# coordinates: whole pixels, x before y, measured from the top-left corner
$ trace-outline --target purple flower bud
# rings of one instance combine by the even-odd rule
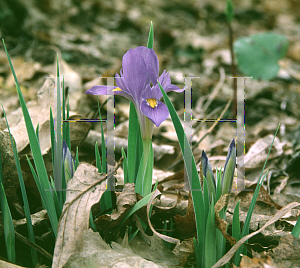
[[[72,178],[74,174],[75,168],[75,162],[73,156],[72,156],[66,143],[64,139],[63,144],[63,163],[64,171],[66,182]]]
[[[203,151],[202,150],[202,155],[201,159],[202,169],[203,176],[205,177],[207,181],[210,194],[211,198],[213,196],[215,196],[216,190],[216,185],[214,176],[211,165],[210,164],[208,160],[208,158],[205,152]]]
[[[235,140],[233,139],[229,147],[229,149],[226,160],[224,168],[223,176],[222,177],[222,195],[225,194],[230,193],[232,186],[234,175],[235,170],[236,166],[236,149]]]

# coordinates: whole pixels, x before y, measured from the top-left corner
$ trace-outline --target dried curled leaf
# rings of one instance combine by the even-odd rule
[[[79,165],[72,179],[68,183],[66,198],[66,201],[64,205],[62,214],[60,218],[58,226],[57,237],[53,259],[53,267],[59,268],[63,266],[74,252],[80,252],[83,247],[82,243],[83,239],[82,235],[84,230],[88,230],[89,224],[89,216],[92,205],[99,202],[102,195],[106,189],[106,174],[99,174],[97,168],[87,163],[84,163]],[[108,178],[113,175],[116,169],[120,166],[123,159],[121,159],[115,169],[107,175]]]
[[[296,202],[292,202],[284,207],[275,214],[263,227],[256,231],[251,233],[251,234],[245,236],[238,241],[218,262],[214,264],[215,265],[211,268],[216,268],[221,267],[227,263],[233,256],[239,247],[249,239],[255,235],[259,233],[269,226],[274,223],[282,217],[293,208],[299,206],[300,204],[300,203]]]

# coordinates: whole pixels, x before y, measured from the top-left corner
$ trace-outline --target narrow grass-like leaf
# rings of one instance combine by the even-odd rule
[[[52,189],[52,193],[55,206],[57,214],[58,215],[60,216],[62,212],[62,207],[60,205],[57,193],[55,190],[55,186],[53,178],[50,175],[50,185]],[[37,178],[35,174],[35,176],[35,181]]]
[[[10,262],[15,263],[16,261],[15,237],[15,232],[11,214],[10,211],[6,197],[3,185],[1,182],[0,189],[1,187],[0,192],[4,203],[2,205],[1,203],[3,222],[4,230],[4,234],[7,252],[7,257]]]
[[[36,136],[39,143],[39,122],[36,128]]]
[[[12,223],[12,219],[9,208],[6,198],[3,185],[4,180],[3,179],[2,163],[1,156],[1,149],[0,152],[0,203],[1,207],[4,230],[5,241],[7,249],[7,254],[8,258],[11,262],[15,262],[15,257],[14,232],[14,228]]]
[[[102,171],[103,173],[107,173],[107,169],[106,167],[107,163],[106,146],[104,134],[103,125],[102,121],[100,108],[99,103],[98,97],[97,95],[98,107],[99,115],[100,119],[101,133],[101,147],[102,153],[101,151],[102,161]]]
[[[102,167],[101,162],[100,155],[97,142],[96,140],[95,147],[95,151],[96,167],[98,168],[98,172],[101,173],[102,173]]]
[[[70,151],[71,151],[70,134],[70,124],[68,120],[69,118],[69,95],[67,98],[67,105],[65,104],[64,81],[63,79],[63,94],[62,92],[63,100],[63,139],[66,143]],[[65,111],[66,113],[67,111],[67,115],[65,115]],[[66,108],[66,111],[65,110]]]
[[[224,170],[222,178],[222,195],[230,193],[232,186],[234,175],[235,170],[236,166],[236,151],[235,140],[233,139],[229,147],[229,148],[225,163]]]
[[[123,146],[121,150],[122,153],[122,157],[124,157],[123,164],[124,181],[124,184],[129,183],[128,174],[128,167],[126,154],[123,148]]]
[[[204,255],[205,261],[205,268],[209,268],[213,266],[216,262],[216,233],[215,222],[214,205],[211,205],[209,210],[209,214],[207,220],[206,228],[205,241],[205,257]],[[212,196],[212,204],[214,204],[214,199]]]
[[[232,228],[232,237],[233,237],[238,241],[240,238],[240,232],[241,234],[240,227],[239,210],[239,208],[240,200],[239,200],[236,205],[234,211],[233,215]]]
[[[153,161],[153,152],[152,141],[150,140],[147,140],[143,141],[143,154],[137,175],[136,180],[135,186],[136,188],[136,193],[138,193],[142,196],[146,196],[147,195],[151,192],[152,184]],[[148,156],[148,158],[144,160],[144,155]]]
[[[205,239],[204,234],[205,236],[205,224],[202,214],[203,216],[204,203],[203,196],[197,169],[195,161],[193,156],[192,151],[179,118],[172,103],[159,82],[158,81],[164,100],[167,106],[171,116],[176,132],[179,142],[185,165],[186,168],[192,195],[193,203],[194,207],[196,224],[198,241],[200,248],[201,256],[204,256],[203,250],[204,252]],[[188,159],[191,159],[193,161],[186,161],[185,151],[188,153]],[[187,145],[187,150],[184,149]],[[204,263],[201,264],[204,265]]]
[[[64,81],[64,77],[63,75],[62,88],[62,127],[63,131],[62,135],[63,135],[62,139],[66,142],[66,122],[64,122],[66,119],[66,111],[65,98]]]
[[[51,146],[52,162],[52,167],[54,171],[54,164],[55,148],[55,139],[54,126],[54,122],[53,115],[51,107],[50,108],[50,132],[51,142]]]
[[[4,184],[3,173],[2,161],[1,154],[1,148],[0,151],[0,184]],[[4,204],[4,200],[2,200],[3,196],[1,194],[0,197],[0,205]]]
[[[79,164],[78,150],[78,147],[76,147],[76,151],[75,162],[75,170],[76,170]]]
[[[212,169],[207,156],[205,152],[203,150],[202,152],[201,161],[203,176],[205,176],[207,180],[208,187],[209,189],[210,197],[210,199],[213,194],[215,202],[217,201],[215,197],[216,191],[216,184]]]
[[[55,186],[59,199],[61,206],[63,206],[64,200],[63,192],[62,189],[64,188],[63,181],[64,183],[62,168],[62,135],[61,131],[62,125],[62,111],[61,96],[60,75],[59,69],[58,54],[57,57],[57,62],[56,89],[56,111],[55,132],[56,136],[55,145],[55,149],[54,170],[54,178]]]
[[[222,168],[219,169],[221,170],[217,169],[216,170],[216,179],[217,183],[216,188],[216,198],[217,200],[215,201],[218,201],[221,196],[222,192],[221,174],[222,172],[221,173]]]
[[[233,0],[227,0],[225,13],[227,18],[227,20],[230,24],[232,20],[234,15],[234,7],[232,1]]]
[[[195,251],[196,267],[199,268],[203,268],[203,264],[202,264],[204,260],[204,256],[202,254],[204,253],[200,250],[200,246],[199,246],[197,241],[194,237],[193,239]]]
[[[223,256],[225,252],[226,240],[219,229],[216,229],[216,245],[217,253],[216,251],[217,260],[221,259]],[[218,201],[220,199],[222,191],[222,168],[218,169],[216,169],[216,201]],[[219,214],[220,217],[225,220],[226,216],[226,211],[223,209],[222,209]]]
[[[138,229],[132,233],[128,238],[128,242],[129,244],[131,240],[136,236],[139,231],[139,229]],[[129,228],[132,228],[130,225]]]
[[[138,118],[134,104],[131,101],[130,104],[129,122],[128,139],[127,153],[128,167],[128,172],[129,182],[132,183],[136,183],[135,179],[137,175],[140,161],[142,157],[143,148],[142,145],[140,129]]]
[[[21,168],[16,146],[13,140],[10,130],[6,115],[3,105],[2,106],[2,107],[7,126],[9,133],[13,151],[16,164],[21,192],[24,206],[24,210],[27,223],[27,227],[29,239],[34,243],[35,243],[34,233],[33,230],[30,211],[29,206],[26,190]],[[32,247],[31,250],[31,256],[33,265],[36,266],[37,262],[37,252]],[[38,128],[39,124],[37,127],[37,138],[38,136]]]
[[[3,173],[2,163],[1,154],[1,148],[0,151],[0,183],[4,184]],[[2,201],[3,200],[1,200],[2,196],[1,194],[0,199],[1,204],[0,202],[1,205]]]
[[[205,177],[204,175],[203,178],[203,190],[204,206],[204,219],[206,224],[210,208],[209,189],[208,191],[208,188],[207,181]],[[211,200],[212,202],[212,199]]]
[[[56,238],[57,232],[58,219],[57,217],[55,208],[51,193],[47,187],[49,185],[47,172],[37,138],[35,132],[29,113],[18,82],[15,72],[8,53],[3,39],[2,39],[6,54],[14,77],[18,95],[24,118],[27,130],[30,145],[33,156],[34,161],[39,178],[44,192],[46,196],[46,200],[45,204],[48,214],[52,227],[55,236]]]
[[[268,154],[266,159],[261,173],[254,193],[249,208],[241,234],[241,238],[249,234],[249,227],[252,215],[255,205],[261,186],[268,172],[263,176],[262,177],[267,161],[268,157],[270,153],[276,136],[280,126],[280,124],[279,124],[274,136],[273,140],[270,147]],[[237,267],[239,264],[241,259],[240,252],[241,248],[239,248],[236,253],[235,256],[234,261],[234,263]]]
[[[154,36],[153,25],[152,20],[151,23],[149,33],[148,41],[147,46],[149,49],[153,49],[154,40]]]
[[[70,123],[68,120],[66,123],[65,121],[66,127],[66,142],[70,150],[71,150],[70,134]],[[68,94],[67,103],[67,119],[69,119],[69,96]]]
[[[111,186],[108,182],[106,185],[107,189],[103,194],[100,201],[100,205],[101,211],[103,211],[109,209],[113,207],[112,200],[112,191]],[[102,156],[102,171],[103,173],[107,173],[107,166],[106,168],[107,162],[106,145],[104,136],[103,125],[101,119],[101,114],[100,110],[99,101],[98,102],[98,107],[100,120],[101,130],[101,136],[102,140],[101,142]]]
[[[220,230],[216,228],[216,259],[217,261],[222,258],[225,252],[226,239],[225,239]]]
[[[297,239],[299,237],[300,233],[300,217],[299,217],[296,223],[296,225],[295,225],[291,234]]]

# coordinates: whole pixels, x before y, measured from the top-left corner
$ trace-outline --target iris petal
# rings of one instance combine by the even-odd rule
[[[150,84],[147,84],[145,88],[142,93],[142,98],[144,99],[151,98],[153,97],[152,90]]]
[[[113,95],[113,91],[116,87],[100,85],[98,86],[99,85],[95,86],[94,86],[85,92],[86,94],[97,95],[107,95],[107,87],[108,89],[108,93],[109,95]]]
[[[126,86],[126,87],[130,92],[136,103],[140,103],[141,99],[142,90],[144,89],[146,85],[146,81],[148,77],[146,65],[143,58],[140,53],[136,50],[130,49],[123,57],[122,63],[124,78],[123,80]]]
[[[122,90],[128,94],[130,94],[130,93],[126,86],[124,82],[124,78],[122,76],[121,78],[122,74],[122,70],[121,72],[120,70],[121,77],[117,72],[115,76],[116,79],[115,80],[118,87],[122,89]]]
[[[159,76],[159,62],[157,56],[152,48],[151,48],[147,54],[146,59],[145,61],[147,66],[148,74],[154,86],[155,85],[157,84],[157,80]]]
[[[179,93],[183,92],[185,89],[186,88],[181,89],[177,86],[172,84],[166,89],[166,93],[170,91],[173,91]]]
[[[133,101],[133,98],[128,94],[126,92],[117,90],[115,91],[113,91],[119,87],[115,87],[109,86],[100,85],[98,86],[94,86],[85,92],[86,94],[97,95],[120,95],[132,101]],[[109,89],[108,94],[107,93],[107,88]]]
[[[149,118],[158,128],[164,120],[166,120],[169,115],[169,112],[167,106],[161,102],[162,101],[157,100],[157,106],[153,108],[147,103],[147,100],[143,100],[140,107],[143,114]]]
[[[162,74],[161,75],[158,80],[159,80],[160,83],[167,93],[167,90],[170,86],[171,85],[171,81],[169,73],[168,73],[164,70]]]
[[[139,52],[143,58],[145,62],[146,60],[147,55],[150,50],[149,48],[142,46],[138,47],[134,49],[135,52]]]

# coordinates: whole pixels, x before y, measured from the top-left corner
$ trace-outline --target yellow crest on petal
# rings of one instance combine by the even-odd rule
[[[147,99],[148,104],[153,108],[155,108],[157,106],[157,102],[156,99]]]
[[[116,88],[111,91],[122,91],[122,89],[120,88]]]

